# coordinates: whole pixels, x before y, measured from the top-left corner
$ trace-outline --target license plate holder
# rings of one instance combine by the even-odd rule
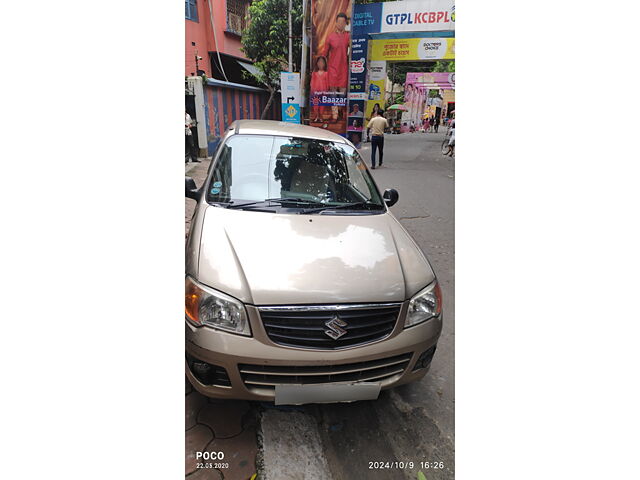
[[[380,383],[370,382],[363,382],[361,383],[343,383],[321,384],[310,384],[306,385],[298,384],[276,385],[275,390],[275,405],[298,405],[310,403],[330,403],[351,402],[363,400],[374,400],[378,398],[381,386]]]

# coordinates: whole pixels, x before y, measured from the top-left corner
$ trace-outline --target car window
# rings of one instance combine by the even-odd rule
[[[382,200],[357,150],[346,144],[319,140],[277,136],[234,135],[226,142],[216,163],[207,194],[209,202],[223,202],[260,201],[271,198],[296,198],[333,205],[361,202],[369,202],[382,206]]]
[[[355,149],[351,149],[352,161],[346,162],[349,176],[349,180],[352,184],[365,198],[368,194],[370,187],[366,180],[366,177],[362,173],[365,168],[361,158]]]
[[[251,200],[268,198],[269,165],[274,138],[262,136],[247,136],[237,135],[231,137],[223,146],[215,166],[212,178],[207,193],[210,198],[214,198],[218,201],[228,201],[232,199],[238,199]]]

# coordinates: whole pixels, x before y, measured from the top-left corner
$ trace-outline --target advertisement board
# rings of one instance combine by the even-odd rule
[[[408,72],[406,75],[406,83],[416,84],[424,88],[431,89],[439,89],[446,90],[455,89],[455,72]]]
[[[326,129],[344,136],[347,130],[347,94],[350,80],[349,51],[351,44],[350,26],[351,0],[337,0],[333,1],[313,0],[311,5],[312,11],[311,62],[312,66],[310,92],[310,125]]]
[[[443,59],[455,59],[455,38],[408,38],[406,39],[380,39],[372,40],[371,54],[370,58],[372,61],[377,60],[409,61]]]
[[[281,72],[281,91],[282,113],[282,121],[293,123],[300,123],[300,73]]]
[[[407,0],[403,1],[383,2],[380,33],[390,32],[443,31],[455,29],[455,5],[453,0]]]
[[[373,4],[360,4],[354,5],[352,24],[351,60],[350,81],[350,93],[357,93],[365,92],[366,82],[366,69],[369,38],[367,34],[380,32],[380,23],[382,16],[382,3],[375,3]]]
[[[383,109],[385,101],[386,75],[386,71],[387,65],[386,61],[372,60],[369,65],[369,76],[367,102],[365,112],[366,119],[370,119],[374,108]]]
[[[408,109],[402,115],[402,122],[407,122],[411,126],[419,125],[423,117],[426,107],[428,90],[421,86],[412,79],[407,78],[405,81],[404,102],[404,106]]]

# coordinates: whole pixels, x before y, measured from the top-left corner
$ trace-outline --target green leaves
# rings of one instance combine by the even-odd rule
[[[426,480],[426,476],[420,471],[419,473],[418,471],[418,477],[417,475],[418,480]]]
[[[453,60],[449,61],[436,61],[435,66],[434,64],[433,72],[455,72],[455,62],[456,61]]]
[[[288,69],[288,0],[260,0],[253,3],[249,9],[250,23],[241,36],[242,48],[247,57],[251,59],[260,73],[258,79],[270,89],[278,89],[280,80],[280,71]],[[294,71],[299,71],[301,50],[302,10],[302,0],[294,0],[292,7],[293,64]]]

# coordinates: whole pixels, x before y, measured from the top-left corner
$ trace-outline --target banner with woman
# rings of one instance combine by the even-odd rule
[[[310,124],[317,127],[324,128],[344,136],[347,130],[347,96],[349,80],[350,18],[351,8],[351,0],[312,0],[312,30],[311,49],[312,53],[311,62],[312,67],[310,91]]]

